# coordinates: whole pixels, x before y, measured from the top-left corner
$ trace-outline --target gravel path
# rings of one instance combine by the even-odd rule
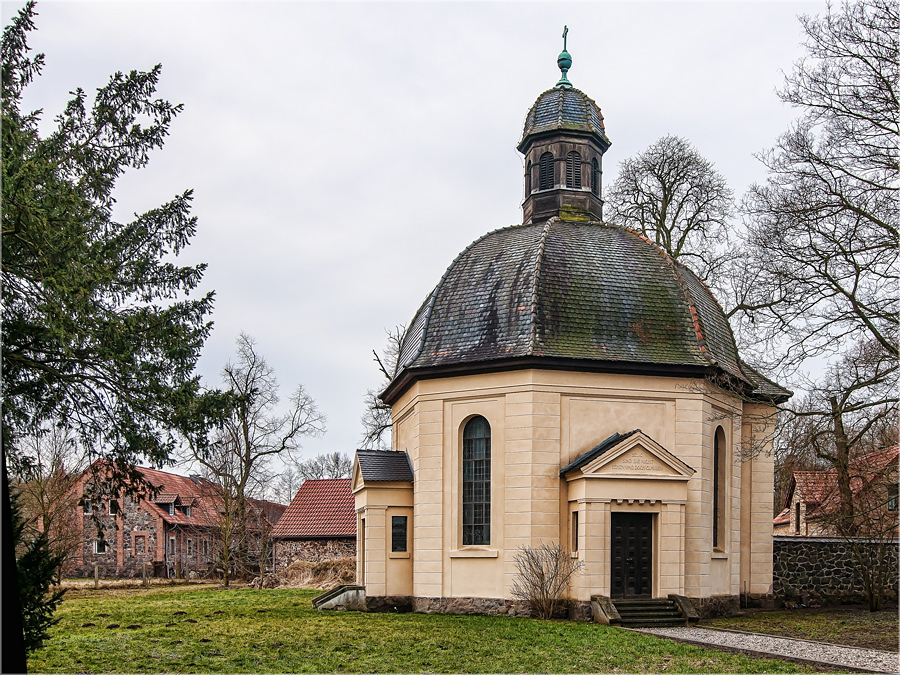
[[[770,655],[776,658],[784,658],[822,663],[839,668],[852,668],[871,672],[892,673],[900,673],[900,655],[889,652],[842,646],[825,643],[730,630],[717,630],[695,627],[675,627],[673,628],[648,628],[636,630],[658,636],[698,644],[716,646],[753,653]]]

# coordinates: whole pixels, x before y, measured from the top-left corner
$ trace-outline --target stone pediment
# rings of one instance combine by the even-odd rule
[[[696,471],[673,455],[651,438],[641,432],[637,432],[616,446],[592,460],[581,468],[582,476],[589,478],[629,478],[671,480],[689,480]]]

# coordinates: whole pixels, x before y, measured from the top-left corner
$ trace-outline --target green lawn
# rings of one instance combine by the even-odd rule
[[[392,672],[718,672],[813,672],[795,664],[706,650],[595,624],[502,617],[402,614],[370,614],[354,612],[316,612],[309,603],[317,592],[302,590],[225,590],[179,587],[169,589],[73,591],[57,612],[61,620],[45,647],[31,656],[28,669],[34,672]]]
[[[898,615],[896,609],[873,612],[857,609],[806,609],[751,613],[741,616],[714,619],[702,622],[707,626],[740,630],[868,648],[898,652]]]

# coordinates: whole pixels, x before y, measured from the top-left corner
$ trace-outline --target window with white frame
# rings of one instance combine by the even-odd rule
[[[95,538],[93,544],[93,552],[96,554],[106,554],[108,550],[108,542],[104,539],[99,538]]]
[[[93,512],[92,507],[92,503],[90,499],[85,495],[82,500],[83,515],[92,515]]]
[[[115,517],[119,512],[119,503],[117,499],[110,499],[108,503],[108,514]]]

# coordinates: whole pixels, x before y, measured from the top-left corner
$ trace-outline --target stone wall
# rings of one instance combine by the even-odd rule
[[[774,583],[774,594],[779,601],[789,602],[815,600],[826,603],[854,603],[864,601],[864,587],[851,552],[846,542],[839,538],[827,537],[774,537],[773,567]],[[894,543],[888,546],[889,563],[893,571],[889,574],[886,595],[888,599],[896,599],[898,588],[898,543]]]
[[[274,547],[275,564],[276,570],[280,570],[297,561],[316,562],[356,556],[356,538],[343,538],[341,539],[306,540],[276,540]]]

